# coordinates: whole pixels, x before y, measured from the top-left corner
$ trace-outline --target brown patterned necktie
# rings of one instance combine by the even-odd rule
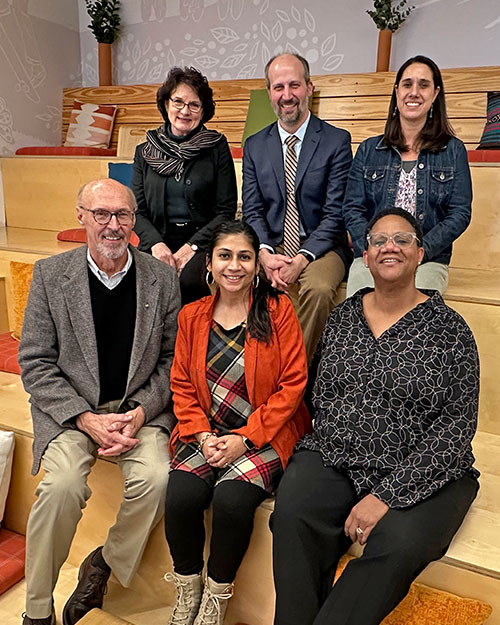
[[[295,256],[300,248],[300,225],[299,214],[297,209],[295,191],[295,184],[297,168],[297,155],[295,149],[295,145],[299,140],[294,134],[284,139],[287,146],[285,157],[286,204],[286,208],[284,224],[284,233],[283,246],[285,254],[291,257]]]

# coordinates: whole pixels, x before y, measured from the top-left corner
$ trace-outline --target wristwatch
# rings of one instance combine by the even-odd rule
[[[189,242],[187,242],[187,246],[188,244],[194,252],[197,252],[199,250],[199,246],[197,244]]]
[[[305,250],[300,250],[299,253],[305,257],[308,262],[313,262],[315,259],[313,255],[309,252]]]
[[[242,438],[245,446],[248,450],[252,450],[255,449],[255,445],[251,440],[244,436]]]

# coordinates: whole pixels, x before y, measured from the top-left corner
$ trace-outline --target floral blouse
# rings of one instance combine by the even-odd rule
[[[461,316],[447,306],[437,292],[428,291],[429,299],[414,308],[376,339],[370,329],[363,314],[362,297],[370,289],[364,289],[333,310],[319,345],[321,356],[312,396],[314,411],[314,432],[298,442],[297,449],[320,451],[325,466],[332,466],[350,478],[359,497],[372,493],[392,508],[408,507],[426,498],[448,482],[460,478],[467,470],[477,477],[471,446],[477,423],[479,383],[479,365],[476,345],[470,329]]]

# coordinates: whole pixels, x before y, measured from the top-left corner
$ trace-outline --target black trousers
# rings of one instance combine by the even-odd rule
[[[165,532],[174,564],[174,569],[178,574],[187,575],[201,572],[203,568],[203,554],[205,539],[204,512],[212,501],[213,512],[209,559],[207,566],[207,574],[217,583],[232,583],[248,547],[253,527],[253,521],[256,508],[269,495],[259,486],[238,480],[222,481],[213,489],[203,480],[195,475],[181,470],[175,470],[170,473],[167,489],[165,508]]]
[[[377,625],[406,595],[412,582],[428,563],[443,556],[478,491],[478,481],[468,474],[446,485],[429,498],[411,507],[403,509],[390,509],[372,530],[361,557],[350,562],[333,588],[332,583],[338,561],[351,544],[344,534],[344,524],[351,509],[358,501],[351,481],[333,468],[324,466],[320,453],[302,450],[293,456],[280,483],[271,524],[273,535],[273,561],[276,596],[275,625]]]

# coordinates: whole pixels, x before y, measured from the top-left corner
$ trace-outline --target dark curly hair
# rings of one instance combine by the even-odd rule
[[[165,81],[158,91],[156,96],[157,106],[165,122],[169,121],[166,108],[166,103],[179,84],[184,84],[190,87],[196,92],[202,103],[202,116],[201,123],[205,123],[214,117],[215,110],[215,103],[213,99],[213,92],[206,77],[194,67],[173,67],[169,72]]]

